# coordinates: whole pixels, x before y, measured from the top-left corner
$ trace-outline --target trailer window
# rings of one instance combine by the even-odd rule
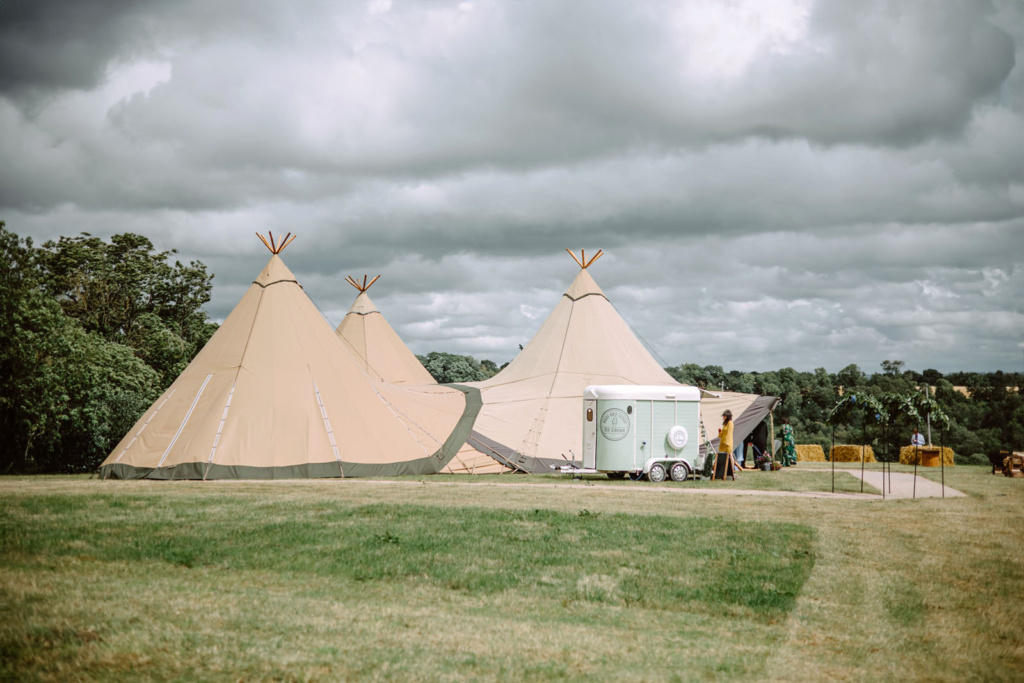
[[[587,416],[586,418],[588,422],[592,422],[593,420],[593,410],[591,409],[587,409]]]

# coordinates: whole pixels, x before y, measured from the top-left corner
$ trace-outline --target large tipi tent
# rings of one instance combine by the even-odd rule
[[[361,282],[350,276],[346,279],[358,292],[353,304],[336,330],[369,375],[389,383],[404,386],[416,391],[428,391],[437,386],[433,378],[390,325],[367,294],[367,290],[379,279],[379,275],[371,280],[365,274]],[[496,474],[511,470],[492,457],[484,454],[467,443],[463,445],[442,468],[443,473]]]
[[[678,384],[649,353],[589,274],[588,268],[603,254],[600,250],[588,261],[584,251],[579,259],[570,251],[581,270],[531,341],[507,367],[492,378],[469,385],[480,388],[483,405],[468,443],[502,463],[531,472],[550,471],[550,467],[582,461],[582,392],[587,385],[629,384],[644,385],[671,385]],[[712,417],[729,407],[751,430],[775,403],[775,398],[731,393],[704,398],[702,412],[708,419],[709,436],[717,435]],[[737,419],[737,439],[745,436]]]
[[[224,323],[168,390],[151,406],[100,467],[104,478],[201,479],[248,479],[339,477],[433,473],[442,468],[464,443],[480,403],[473,393],[435,385],[417,392],[389,384],[366,374],[341,339],[336,335],[278,255],[290,240],[275,244],[272,235],[267,245],[273,256]]]

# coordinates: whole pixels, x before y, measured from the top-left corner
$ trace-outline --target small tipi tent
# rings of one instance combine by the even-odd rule
[[[364,276],[362,283],[350,276],[345,280],[359,291],[350,309],[337,328],[337,333],[351,349],[367,373],[389,383],[400,385],[410,385],[435,384],[434,379],[393,329],[368,296],[367,291],[380,277],[380,274],[368,282],[368,276]]]
[[[582,397],[585,386],[614,384],[665,385],[678,384],[651,355],[613,306],[589,273],[589,267],[604,253],[600,250],[587,261],[584,250],[578,258],[570,251],[580,270],[558,304],[529,343],[506,368],[490,379],[469,385],[479,387],[484,404],[467,443],[503,463],[532,472],[550,471],[550,467],[564,465],[574,460],[579,464],[582,454]],[[723,397],[705,399],[701,412],[708,417],[709,437],[717,435],[712,416],[729,406],[738,417],[763,397],[741,394],[730,394]]]
[[[414,392],[368,377],[340,338],[336,335],[278,255],[291,240],[275,243],[272,235],[264,242],[272,253],[271,259],[217,332],[165,393],[153,404],[101,465],[103,478],[204,479],[248,479],[339,477],[433,473],[442,468],[464,443],[479,405],[460,390],[435,385],[431,391]]]
[[[362,282],[350,276],[345,279],[358,291],[357,297],[336,331],[360,360],[365,371],[371,376],[393,384],[405,386],[414,391],[430,390],[431,385],[436,386],[436,382],[390,325],[368,296],[367,290],[379,279],[379,275],[371,280],[364,274]],[[495,474],[506,472],[512,469],[467,444],[463,445],[442,469],[441,473]]]

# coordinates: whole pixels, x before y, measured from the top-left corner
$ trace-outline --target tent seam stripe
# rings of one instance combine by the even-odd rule
[[[166,449],[157,465],[157,468],[161,467],[181,434],[194,411],[196,406],[214,373],[210,373],[206,377],[177,431]]]
[[[172,389],[169,395],[164,399],[142,427],[139,430],[129,443],[122,451],[115,460],[114,463],[119,463],[121,459],[127,451],[141,435],[144,430],[156,415],[173,395],[176,391],[176,389]]]

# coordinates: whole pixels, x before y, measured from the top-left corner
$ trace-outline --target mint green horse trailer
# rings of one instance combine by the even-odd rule
[[[671,477],[674,481],[684,481],[703,464],[700,458],[700,389],[686,386],[599,385],[586,387],[583,396],[584,424],[582,469],[607,473],[610,478],[630,477],[636,480],[645,476],[652,481],[659,482]]]

